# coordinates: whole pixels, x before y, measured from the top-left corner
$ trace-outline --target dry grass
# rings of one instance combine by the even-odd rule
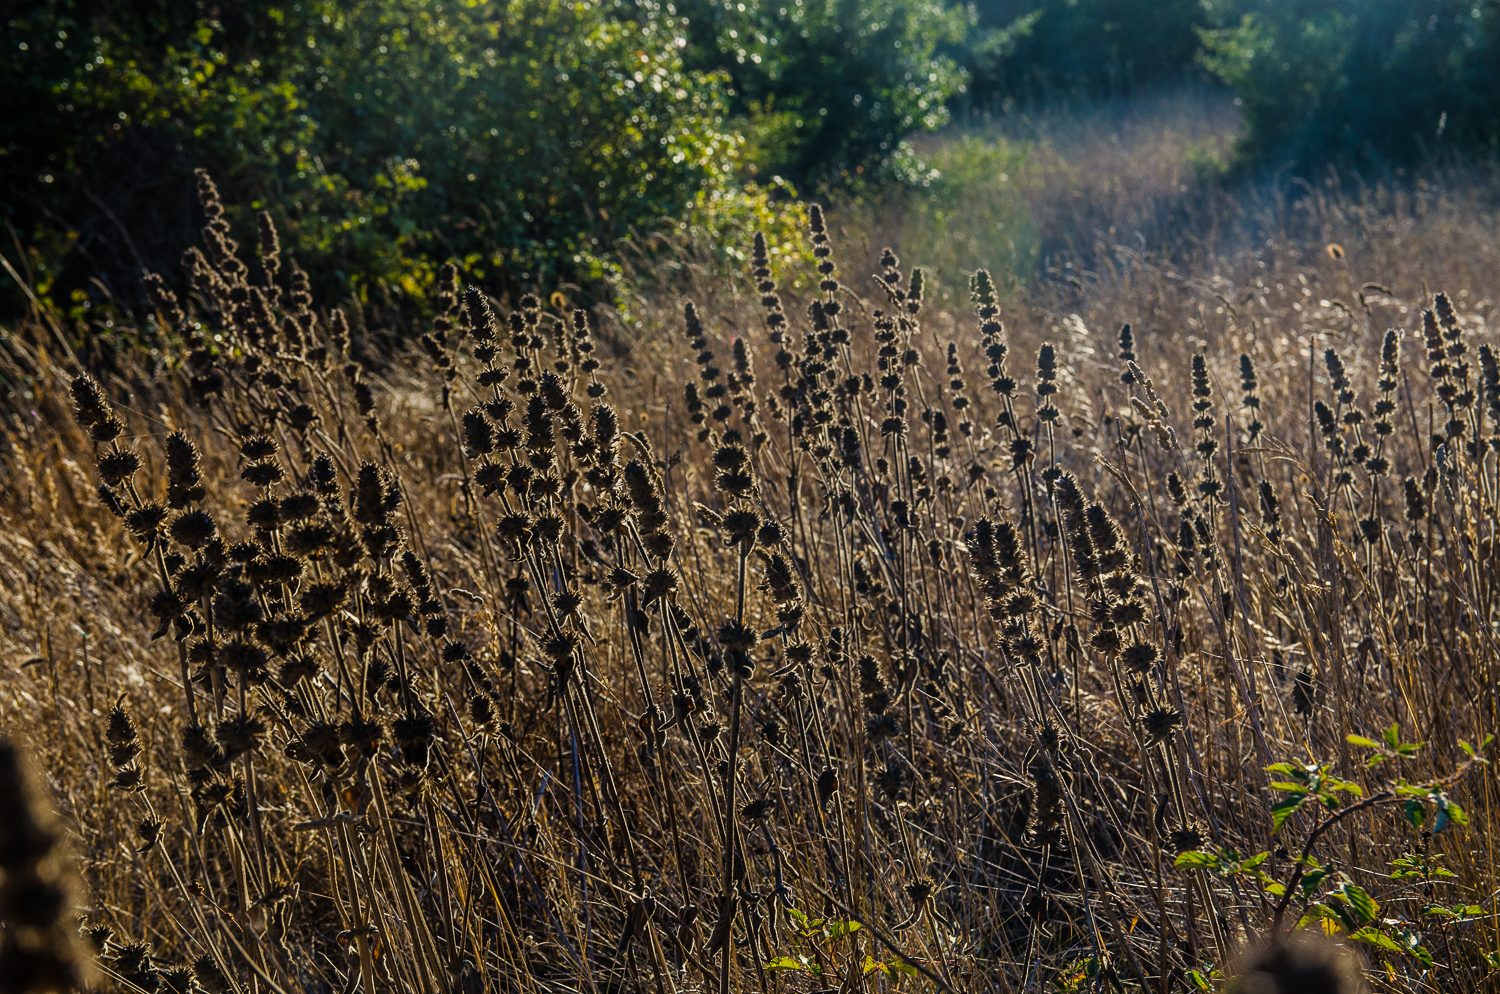
[[[1056,106],[1006,116],[971,130],[990,140],[1018,144],[1031,150],[1023,183],[1039,232],[1039,253],[1045,267],[1088,258],[1098,241],[1127,243],[1139,249],[1158,251],[1180,247],[1185,237],[1205,237],[1213,232],[1205,220],[1233,216],[1223,210],[1232,198],[1214,184],[1215,172],[1229,162],[1243,123],[1230,95],[1221,91],[1186,88],[1068,108]]]
[[[74,838],[106,988],[259,991],[685,991],[1193,989],[1270,937],[1261,968],[1326,953],[1283,938],[1301,918],[1362,937],[1369,982],[1384,990],[1491,990],[1497,955],[1494,774],[1465,752],[1495,730],[1498,372],[1493,367],[1494,218],[1453,195],[1313,190],[1293,203],[1268,198],[1224,219],[1251,239],[1212,238],[1173,256],[1113,245],[998,313],[980,283],[975,310],[927,310],[892,259],[875,300],[836,290],[784,302],[770,282],[699,285],[693,315],[662,299],[635,302],[643,327],[591,333],[582,318],[523,299],[512,310],[449,282],[429,335],[377,376],[350,358],[344,315],[314,306],[268,251],[245,266],[211,219],[190,306],[157,295],[159,319],[183,345],[159,362],[130,355],[85,382],[37,327],[6,338],[9,419],[0,471],[0,732],[28,745]],[[1272,808],[1300,777],[1310,797],[1273,832]]]

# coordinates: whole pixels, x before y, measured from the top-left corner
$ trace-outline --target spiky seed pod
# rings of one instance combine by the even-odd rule
[[[183,432],[173,432],[167,438],[165,444],[168,479],[168,504],[176,511],[205,499],[207,493],[202,481],[197,448]]]
[[[278,450],[276,443],[269,435],[251,435],[242,441],[240,447],[240,455],[248,461],[260,461],[274,458]]]
[[[305,563],[298,557],[282,553],[274,553],[257,557],[249,563],[245,572],[247,577],[258,586],[266,587],[289,584],[299,579],[305,569]]]
[[[326,453],[320,453],[314,458],[309,470],[309,480],[320,497],[336,497],[339,492],[336,468],[331,457]]]
[[[180,737],[180,745],[186,765],[191,769],[221,765],[224,760],[222,751],[210,736],[209,730],[200,724],[185,726]]]
[[[117,747],[136,744],[138,737],[138,732],[133,718],[128,708],[122,703],[117,703],[111,708],[106,735],[107,741],[113,746]],[[122,762],[114,765],[126,765]]]
[[[251,684],[263,681],[268,657],[264,647],[258,643],[245,638],[234,638],[223,643],[218,650],[217,661],[226,668]]]
[[[321,510],[321,503],[316,494],[304,491],[282,498],[278,506],[278,517],[283,522],[294,522],[301,521],[314,516]]]
[[[765,560],[765,581],[763,587],[778,605],[788,604],[799,600],[801,595],[800,588],[790,561],[781,552],[773,552]]]
[[[1056,410],[1047,399],[1057,392],[1057,365],[1055,348],[1049,343],[1044,343],[1039,349],[1037,359],[1037,381],[1036,392],[1038,397],[1044,400],[1043,408],[1050,409],[1044,416],[1042,409],[1038,409],[1037,416],[1044,421],[1055,421],[1058,417]]]
[[[268,211],[257,211],[257,246],[266,286],[273,286],[280,266],[280,245],[274,222]]]
[[[137,453],[131,450],[114,449],[103,453],[99,457],[97,465],[101,479],[108,488],[116,488],[134,476],[140,470],[141,462]]]
[[[231,984],[224,976],[212,957],[206,954],[197,959],[193,965],[193,970],[198,986],[207,994],[226,994],[233,989]]]
[[[865,734],[868,741],[874,743],[898,737],[903,733],[899,720],[893,715],[888,712],[871,715],[867,720]]]
[[[476,409],[472,409],[463,413],[462,422],[464,437],[465,454],[470,458],[476,458],[494,452],[493,428],[482,412]]]
[[[200,549],[213,539],[218,531],[213,516],[206,511],[195,509],[184,512],[173,519],[169,527],[169,533],[173,540],[192,549]]]
[[[386,491],[387,483],[383,473],[375,464],[366,462],[359,468],[353,495],[353,516],[355,521],[363,525],[386,525],[389,514],[386,504]]]
[[[138,838],[141,842],[141,846],[135,851],[138,853],[144,853],[150,851],[156,844],[160,836],[164,823],[159,819],[148,817],[138,823],[136,831]]]
[[[1197,353],[1192,357],[1191,366],[1192,394],[1196,398],[1192,406],[1194,411],[1201,414],[1210,408],[1212,392],[1206,366],[1206,359],[1203,353]],[[1202,429],[1204,425],[1194,423],[1196,427]],[[1212,427],[1211,422],[1207,427]]]
[[[731,512],[724,516],[722,526],[725,544],[739,546],[746,555],[755,542],[761,522],[759,515],[753,510],[742,508]]]
[[[1434,307],[1438,321],[1444,331],[1451,332],[1458,328],[1459,324],[1458,318],[1452,304],[1451,300],[1445,292],[1439,292],[1434,299]]]
[[[1180,508],[1184,507],[1188,500],[1188,495],[1181,477],[1174,471],[1168,474],[1167,481],[1169,495],[1175,505]]]
[[[1119,631],[1113,625],[1109,624],[1096,628],[1090,635],[1089,643],[1092,648],[1108,657],[1112,657],[1119,652],[1122,645],[1122,641]]]
[[[880,796],[894,800],[898,800],[909,779],[909,773],[900,760],[892,756],[873,778],[874,783]]]
[[[244,467],[240,474],[242,479],[258,488],[264,489],[281,482],[285,477],[285,473],[279,463],[273,460],[265,460],[251,463]]]
[[[392,736],[397,745],[401,748],[403,757],[408,764],[419,767],[426,764],[430,747],[436,736],[436,727],[431,716],[424,713],[406,715],[396,720],[392,727]]]
[[[103,952],[107,944],[114,934],[114,928],[105,922],[85,924],[80,931],[85,936],[96,955]]]
[[[1171,831],[1168,839],[1171,849],[1178,854],[1185,852],[1202,850],[1206,843],[1206,839],[1202,832],[1195,826],[1188,826]]]
[[[338,730],[339,740],[342,745],[352,748],[366,756],[373,756],[385,734],[384,728],[378,721],[356,717],[341,724]]]
[[[174,329],[183,321],[185,316],[180,307],[176,296],[167,286],[159,274],[148,272],[143,275],[143,282],[153,309],[160,320],[170,329]]]
[[[1157,661],[1160,657],[1160,651],[1154,644],[1143,642],[1136,642],[1127,647],[1121,654],[1120,659],[1122,665],[1129,671],[1135,673],[1143,673],[1149,670]]]
[[[758,643],[760,636],[753,628],[733,619],[722,622],[717,631],[718,642],[723,646],[731,672],[743,678],[747,679],[754,675],[754,663],[750,653]]]
[[[1142,726],[1146,734],[1147,744],[1154,745],[1168,741],[1176,729],[1183,721],[1182,714],[1171,708],[1157,708],[1146,713],[1142,718]]]
[[[74,403],[74,416],[78,423],[85,428],[92,428],[100,422],[112,416],[111,406],[98,382],[86,374],[80,374],[70,381],[70,390]]]
[[[562,661],[570,660],[574,653],[582,644],[581,638],[575,633],[571,631],[565,631],[553,628],[542,642],[541,648],[545,655],[556,664]]]
[[[724,622],[718,629],[717,636],[720,643],[729,651],[747,652],[754,648],[759,641],[759,635],[754,629],[739,622],[731,619]]]
[[[663,599],[673,597],[676,593],[679,583],[678,575],[671,567],[662,566],[654,569],[646,574],[642,588],[642,596],[643,604],[650,604]]]

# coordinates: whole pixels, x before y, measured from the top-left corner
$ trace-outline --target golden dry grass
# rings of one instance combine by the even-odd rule
[[[263,991],[685,991],[1193,989],[1299,923],[1359,937],[1369,982],[1386,990],[1489,990],[1496,970],[1495,775],[1465,752],[1495,731],[1496,516],[1500,381],[1492,359],[1497,247],[1483,183],[1407,192],[1320,189],[1244,202],[1216,234],[1168,253],[1112,244],[997,311],[979,283],[975,308],[926,309],[897,263],[830,256],[842,272],[881,271],[880,282],[783,299],[786,272],[691,286],[695,314],[663,295],[633,302],[640,325],[596,328],[534,299],[502,304],[448,282],[426,339],[381,361],[335,309],[317,306],[271,256],[238,262],[212,207],[190,303],[157,296],[166,354],[121,356],[86,382],[43,325],[6,336],[7,422],[0,472],[0,732],[28,748],[71,832],[106,987]],[[1298,796],[1309,798],[1273,832],[1272,805]]]

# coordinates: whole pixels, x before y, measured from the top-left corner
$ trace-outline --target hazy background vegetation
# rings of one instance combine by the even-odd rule
[[[467,277],[503,293],[571,280],[587,299],[619,298],[623,257],[661,251],[663,233],[724,259],[741,258],[751,227],[779,230],[768,204],[815,197],[836,204],[847,234],[913,249],[951,286],[985,263],[1020,283],[1069,261],[1082,266],[1099,237],[1169,248],[1169,234],[1210,237],[1190,220],[1206,187],[1245,191],[1338,167],[1365,183],[1411,184],[1408,168],[1460,153],[1492,156],[1500,130],[1500,9],[1494,0],[857,0],[611,0],[604,2],[425,0],[271,3],[248,0],[63,0],[13,5],[1,28],[0,211],[8,230],[3,251],[50,309],[77,315],[106,301],[139,302],[141,269],[174,274],[195,227],[190,170],[204,165],[219,179],[236,224],[269,207],[288,249],[320,288],[406,308],[420,305],[442,261],[458,260]],[[8,277],[0,295],[7,314],[29,303]]]

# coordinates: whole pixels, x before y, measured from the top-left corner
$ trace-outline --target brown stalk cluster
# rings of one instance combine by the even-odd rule
[[[64,598],[79,619],[69,635],[18,608],[7,632],[31,639],[37,659],[19,672],[35,719],[58,733],[38,751],[83,855],[85,935],[96,956],[77,955],[49,823],[18,821],[0,887],[48,890],[0,939],[31,971],[16,989],[250,992],[698,991],[1131,989],[1181,991],[1240,960],[1269,976],[1306,953],[1275,901],[1254,877],[1204,869],[1263,851],[1262,872],[1332,902],[1376,894],[1395,948],[1365,941],[1370,966],[1415,990],[1478,990],[1493,981],[1493,779],[1454,756],[1495,728],[1500,369],[1483,321],[1442,294],[1416,301],[1417,327],[1380,326],[1393,309],[1370,301],[1346,339],[1275,358],[1176,349],[1139,318],[1108,336],[1065,322],[1013,334],[991,276],[974,274],[971,313],[935,320],[927,278],[886,250],[863,298],[838,278],[827,217],[811,207],[805,292],[758,235],[750,249],[751,300],[676,305],[668,360],[644,370],[593,314],[530,296],[497,301],[449,265],[437,275],[428,324],[395,354],[380,354],[361,309],[321,309],[263,213],[254,258],[242,259],[210,179],[200,177],[204,250],[187,253],[188,299],[150,277],[155,326],[176,345],[164,366],[65,371],[18,338],[7,366],[51,385],[30,443],[73,460],[70,477],[21,459],[5,479],[7,509],[50,502],[50,556],[81,564]],[[1321,767],[1386,798],[1348,742],[1394,725],[1424,749],[1391,757],[1405,781],[1441,784],[1401,820],[1295,814],[1273,830],[1274,762]]]

